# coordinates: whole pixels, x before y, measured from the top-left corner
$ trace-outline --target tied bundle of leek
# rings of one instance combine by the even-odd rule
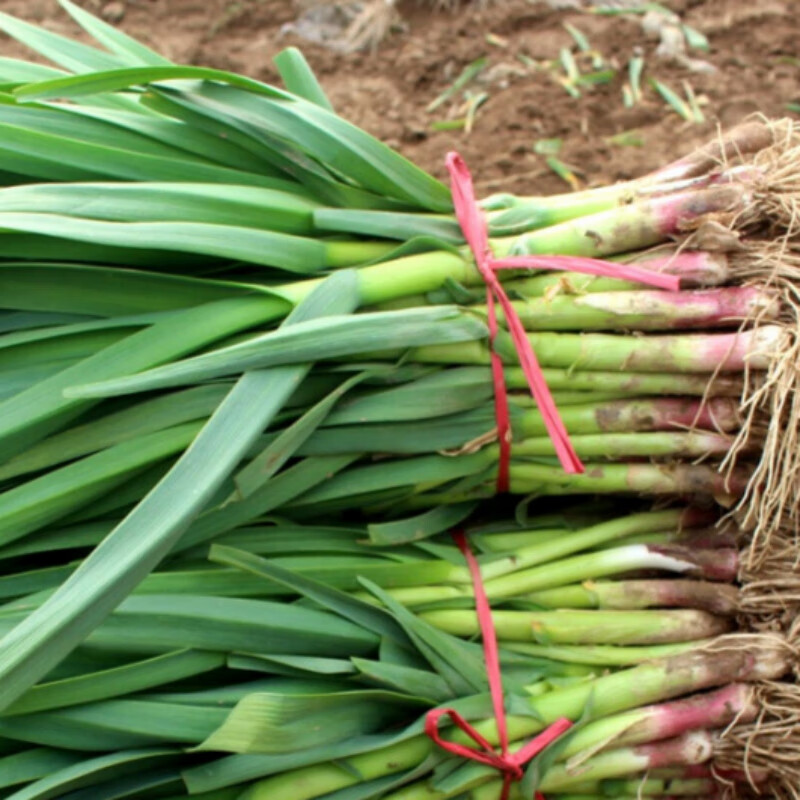
[[[58,66],[0,59],[5,101],[0,107],[0,293],[3,309],[0,342],[0,593],[7,604],[0,612],[0,709],[18,709],[38,681],[92,687],[101,671],[112,686],[121,670],[139,673],[124,640],[137,652],[177,645],[226,654],[158,672],[171,706],[191,706],[171,742],[198,744],[223,720],[194,710],[245,696],[228,680],[170,685],[224,665],[233,650],[280,658],[342,659],[375,651],[377,634],[352,604],[339,620],[337,608],[250,604],[261,593],[238,575],[213,570],[211,598],[195,588],[209,545],[233,538],[271,513],[296,522],[364,513],[381,521],[380,536],[402,545],[460,523],[495,490],[498,452],[482,280],[462,239],[447,188],[335,114],[299,53],[288,51],[277,60],[287,91],[216,70],[176,66],[65,0],[63,5],[105,49],[90,48],[0,14],[0,26]],[[608,258],[679,276],[680,292],[652,291],[618,278],[587,278],[568,260],[555,272],[504,275],[586,471],[564,476],[506,338],[498,338],[512,405],[511,491],[519,495],[616,494],[716,500],[734,508],[750,543],[738,571],[754,628],[781,627],[791,595],[797,519],[797,244],[792,235],[799,139],[790,122],[755,122],[636,182],[553,198],[492,197],[484,201],[495,253]],[[470,601],[463,583],[416,566],[422,583],[383,586],[452,630],[463,608],[427,610],[413,599]],[[154,745],[147,728],[122,730],[111,751]],[[144,771],[137,757],[121,756],[119,778]],[[156,585],[170,586],[166,600],[128,595]],[[101,727],[122,710],[86,708],[79,715],[99,713]],[[170,595],[183,579],[195,589],[179,600]],[[176,576],[155,568],[184,558]],[[221,638],[191,639],[202,628]],[[702,636],[720,632],[716,618]]]
[[[55,797],[179,797],[305,800],[316,798],[496,798],[498,773],[439,751],[423,732],[426,712],[436,706],[456,709],[493,743],[497,736],[480,645],[454,637],[473,635],[475,627],[469,576],[457,549],[446,535],[382,548],[370,543],[397,533],[386,526],[338,528],[276,522],[243,528],[220,538],[212,548],[195,548],[169,558],[43,683],[24,694],[0,714],[0,784],[14,800]],[[494,522],[469,528],[492,603],[500,647],[512,748],[565,715],[577,724],[531,764],[515,798],[546,790],[548,797],[591,796],[712,797],[725,786],[781,795],[797,782],[794,721],[799,700],[795,684],[777,682],[797,666],[797,649],[779,633],[729,633],[748,613],[735,581],[738,569],[735,531],[714,529],[715,513],[695,507],[615,516],[607,506],[588,504],[579,514],[569,509],[520,524]],[[6,605],[0,624],[7,630],[36,601],[31,598]]]

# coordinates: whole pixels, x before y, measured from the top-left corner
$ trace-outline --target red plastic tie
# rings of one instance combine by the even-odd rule
[[[523,325],[496,274],[499,269],[536,269],[565,270],[634,281],[659,288],[676,291],[681,287],[679,277],[658,273],[628,264],[619,264],[596,259],[568,256],[514,256],[496,259],[491,251],[486,220],[477,203],[471,173],[458,153],[450,152],[445,162],[451,178],[451,188],[456,217],[487,288],[487,310],[498,439],[500,448],[497,487],[499,493],[509,491],[511,443],[511,423],[503,363],[494,346],[499,329],[495,303],[500,304],[527,383],[540,412],[563,469],[569,474],[581,474],[585,467],[577,456]]]
[[[448,708],[433,709],[426,715],[425,732],[438,746],[455,755],[493,767],[503,774],[503,786],[500,800],[508,800],[511,784],[522,779],[524,766],[536,755],[564,733],[572,724],[566,717],[557,721],[513,754],[508,752],[509,745],[498,646],[489,603],[483,584],[479,565],[462,530],[452,536],[467,561],[473,584],[477,614],[482,635],[487,674],[501,752],[497,753],[490,743],[454,709]],[[475,742],[478,747],[472,747],[442,739],[439,730],[439,722],[442,717],[448,717],[455,725]],[[538,800],[545,799],[537,793]]]

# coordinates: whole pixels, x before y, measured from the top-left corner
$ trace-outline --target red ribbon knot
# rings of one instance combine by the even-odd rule
[[[514,753],[497,753],[489,742],[454,709],[433,709],[426,717],[425,732],[439,747],[455,755],[493,767],[503,774],[503,786],[499,800],[508,800],[511,784],[522,780],[524,773],[523,767],[536,755],[548,746],[570,728],[572,723],[565,719],[559,720],[543,732],[531,740],[522,748]],[[444,716],[449,717],[454,725],[476,742],[480,749],[471,747],[442,739],[438,727],[439,720]],[[537,800],[544,800],[543,794],[536,792]]]
[[[478,562],[471,550],[463,530],[453,533],[453,538],[466,559],[472,580],[477,614],[481,630],[490,692],[500,745],[500,752],[456,711],[450,708],[439,708],[431,710],[426,716],[425,731],[435,744],[452,754],[493,767],[503,774],[503,786],[500,800],[508,800],[511,784],[522,779],[524,774],[523,767],[536,755],[571,727],[572,723],[567,719],[560,719],[514,753],[510,753],[498,646],[489,603],[483,584]],[[472,747],[443,739],[439,731],[439,721],[446,716],[479,746]]]
[[[490,247],[487,222],[477,203],[471,173],[458,153],[450,152],[445,162],[450,175],[455,214],[487,289],[487,309],[498,438],[500,450],[497,486],[498,492],[505,493],[510,488],[511,422],[502,360],[496,351],[494,345],[499,329],[496,310],[496,302],[502,307],[506,323],[532,396],[538,407],[563,469],[569,474],[584,473],[584,466],[575,452],[524,327],[496,274],[500,269],[541,269],[574,271],[588,274],[632,280],[655,287],[675,291],[681,287],[678,276],[661,274],[628,264],[619,264],[596,259],[568,256],[514,256],[496,259]]]

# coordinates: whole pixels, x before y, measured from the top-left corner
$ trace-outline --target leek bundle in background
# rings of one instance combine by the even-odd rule
[[[456,222],[448,188],[334,113],[300,54],[289,50],[276,59],[287,90],[216,70],[177,66],[65,0],[62,4],[103,49],[74,42],[1,14],[0,26],[57,66],[0,59],[0,307],[0,710],[1,785],[26,785],[12,797],[253,796],[319,797],[492,796],[491,776],[442,767],[440,795],[429,792],[431,743],[421,736],[421,710],[450,699],[485,713],[477,647],[457,640],[475,634],[469,582],[458,554],[438,535],[467,519],[495,494],[498,453],[484,286]],[[618,510],[642,496],[664,503],[736,510],[721,533],[685,539],[680,518],[600,539],[566,536],[563,524],[486,536],[485,571],[517,696],[537,698],[575,684],[570,715],[587,722],[552,769],[534,768],[548,794],[602,795],[605,779],[632,780],[651,769],[650,791],[709,795],[706,763],[714,757],[733,781],[792,786],[791,756],[782,773],[762,753],[783,737],[795,703],[792,683],[772,683],[793,668],[796,540],[800,503],[797,481],[797,242],[793,236],[800,136],[788,120],[743,125],[684,159],[633,182],[552,198],[493,196],[483,202],[496,255],[562,255],[558,271],[508,271],[503,276],[586,472],[564,475],[505,333],[494,344],[505,361],[512,414],[511,493],[531,499],[531,519],[540,521],[559,495],[609,495]],[[684,730],[625,739],[632,718],[605,719],[713,687],[738,698],[737,726],[718,736],[732,718],[704,717]],[[653,291],[622,278],[628,263],[678,277],[679,291]],[[619,703],[617,687],[696,672],[706,676]],[[621,278],[589,278],[569,256],[618,261]],[[211,779],[205,751],[233,753],[221,783]],[[520,705],[525,737],[552,712]],[[585,501],[581,530],[608,523],[608,513]],[[323,733],[302,721],[311,708],[324,716]],[[609,682],[603,669],[645,669]],[[35,781],[63,767],[56,788]],[[351,731],[342,712],[362,705]]]

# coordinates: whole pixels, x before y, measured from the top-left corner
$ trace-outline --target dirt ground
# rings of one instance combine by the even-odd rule
[[[548,152],[573,170],[579,182],[591,184],[634,176],[672,159],[713,134],[718,124],[729,126],[755,111],[771,116],[788,115],[787,104],[800,101],[800,16],[793,0],[666,0],[662,3],[708,40],[709,50],[688,49],[684,58],[660,56],[658,33],[647,35],[641,13],[612,16],[552,8],[560,3],[529,0],[497,0],[484,10],[469,2],[454,13],[431,11],[415,0],[398,3],[404,22],[373,52],[345,53],[303,40],[285,28],[299,17],[295,0],[81,0],[80,5],[108,19],[173,60],[233,70],[264,80],[277,79],[270,59],[284,46],[300,45],[339,112],[440,176],[445,153],[457,148],[470,164],[482,194],[498,191],[532,194],[565,191],[566,185],[547,162]],[[53,0],[0,0],[1,10],[69,35],[77,30]],[[701,123],[683,120],[658,94],[649,79],[655,79],[686,98],[687,85],[706,119]],[[485,56],[483,71],[432,112],[425,109],[474,61]],[[634,55],[643,57],[642,97],[630,108],[623,103],[623,89],[629,82],[629,62]],[[583,82],[565,87],[564,48],[571,52]],[[459,127],[471,102],[485,94],[469,132]],[[592,54],[582,54],[564,23],[570,24],[588,39]],[[0,55],[21,56],[25,50],[4,38],[0,43]],[[591,86],[592,75],[606,81]]]

